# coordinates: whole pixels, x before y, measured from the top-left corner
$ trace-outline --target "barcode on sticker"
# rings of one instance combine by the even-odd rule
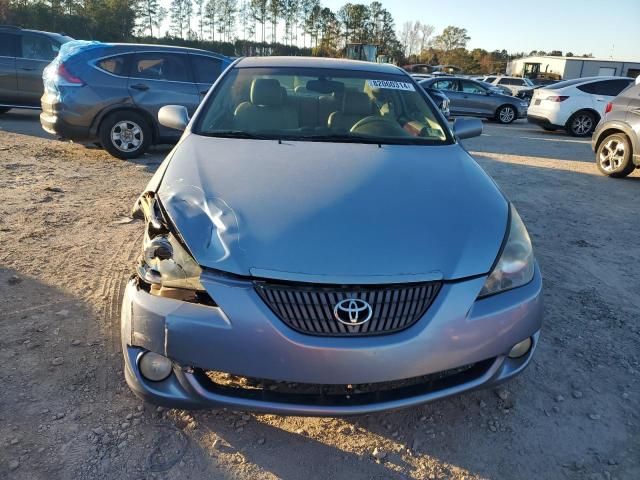
[[[399,90],[408,91],[415,91],[415,87],[411,83],[386,80],[367,80],[368,86],[372,88],[379,88]]]

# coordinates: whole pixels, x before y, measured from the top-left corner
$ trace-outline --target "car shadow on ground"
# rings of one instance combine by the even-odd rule
[[[511,125],[503,125],[489,124],[485,122],[483,136],[464,140],[463,145],[470,151],[529,157],[534,157],[595,163],[593,150],[591,150],[590,139],[579,139],[554,132],[535,132],[528,128],[524,128]],[[500,137],[500,142],[487,142],[486,137]]]
[[[58,146],[65,148],[69,147],[77,149],[83,155],[90,156],[98,159],[103,158],[118,160],[110,155],[100,146],[90,142],[75,142],[67,140],[61,140],[43,130],[40,125],[39,116],[40,111],[28,110],[21,110],[15,109],[7,113],[0,115],[0,131],[40,138],[50,141],[50,145],[54,150]],[[173,145],[165,144],[151,146],[147,153],[137,158],[121,161],[126,161],[139,166],[149,172],[153,174],[173,147]]]
[[[37,110],[29,110],[13,109],[6,113],[0,115],[0,131],[21,134],[41,138],[49,138],[53,139],[54,137],[43,130],[40,124],[39,116],[41,111]]]

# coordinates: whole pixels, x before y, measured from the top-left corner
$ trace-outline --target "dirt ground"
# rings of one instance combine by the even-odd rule
[[[135,398],[124,383],[119,342],[119,301],[139,248],[142,225],[127,218],[130,207],[168,150],[160,149],[138,161],[118,161],[102,151],[45,138],[34,114],[10,113],[0,118],[0,361],[4,366],[0,373],[0,479],[199,479],[203,478],[266,479],[375,479],[398,478],[433,479],[639,479],[640,471],[640,171],[624,181],[599,176],[587,141],[542,131],[521,121],[506,127],[485,123],[485,135],[465,144],[516,205],[529,228],[545,282],[545,321],[540,346],[529,370],[497,391],[484,390],[404,411],[341,419],[286,417],[223,410],[196,412],[158,409]]]

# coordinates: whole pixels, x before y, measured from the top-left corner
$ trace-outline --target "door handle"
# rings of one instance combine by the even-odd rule
[[[201,89],[200,94],[205,95],[207,94],[209,90],[208,89],[206,90],[202,90]]]
[[[145,84],[133,84],[135,85],[131,85],[130,88],[141,91],[145,91],[149,89],[149,87]]]
[[[34,67],[21,67],[21,70],[26,71],[33,71],[37,69]]]

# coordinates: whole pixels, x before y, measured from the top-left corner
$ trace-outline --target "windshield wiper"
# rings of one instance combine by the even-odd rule
[[[307,135],[296,137],[295,140],[326,142],[347,143],[356,143],[377,144],[381,144],[380,140],[372,137],[368,137],[356,136],[348,134],[328,134],[324,135]]]
[[[420,139],[413,137],[387,137],[381,138],[361,136],[346,134],[329,134],[325,135],[313,135],[298,137],[297,139],[308,141],[345,143],[353,143],[372,144],[380,146],[385,145],[410,145],[421,144]]]
[[[271,140],[281,140],[277,137],[257,134],[244,131],[240,130],[220,130],[222,131],[204,132],[198,132],[199,136],[200,135],[211,137],[230,138],[250,139]]]

